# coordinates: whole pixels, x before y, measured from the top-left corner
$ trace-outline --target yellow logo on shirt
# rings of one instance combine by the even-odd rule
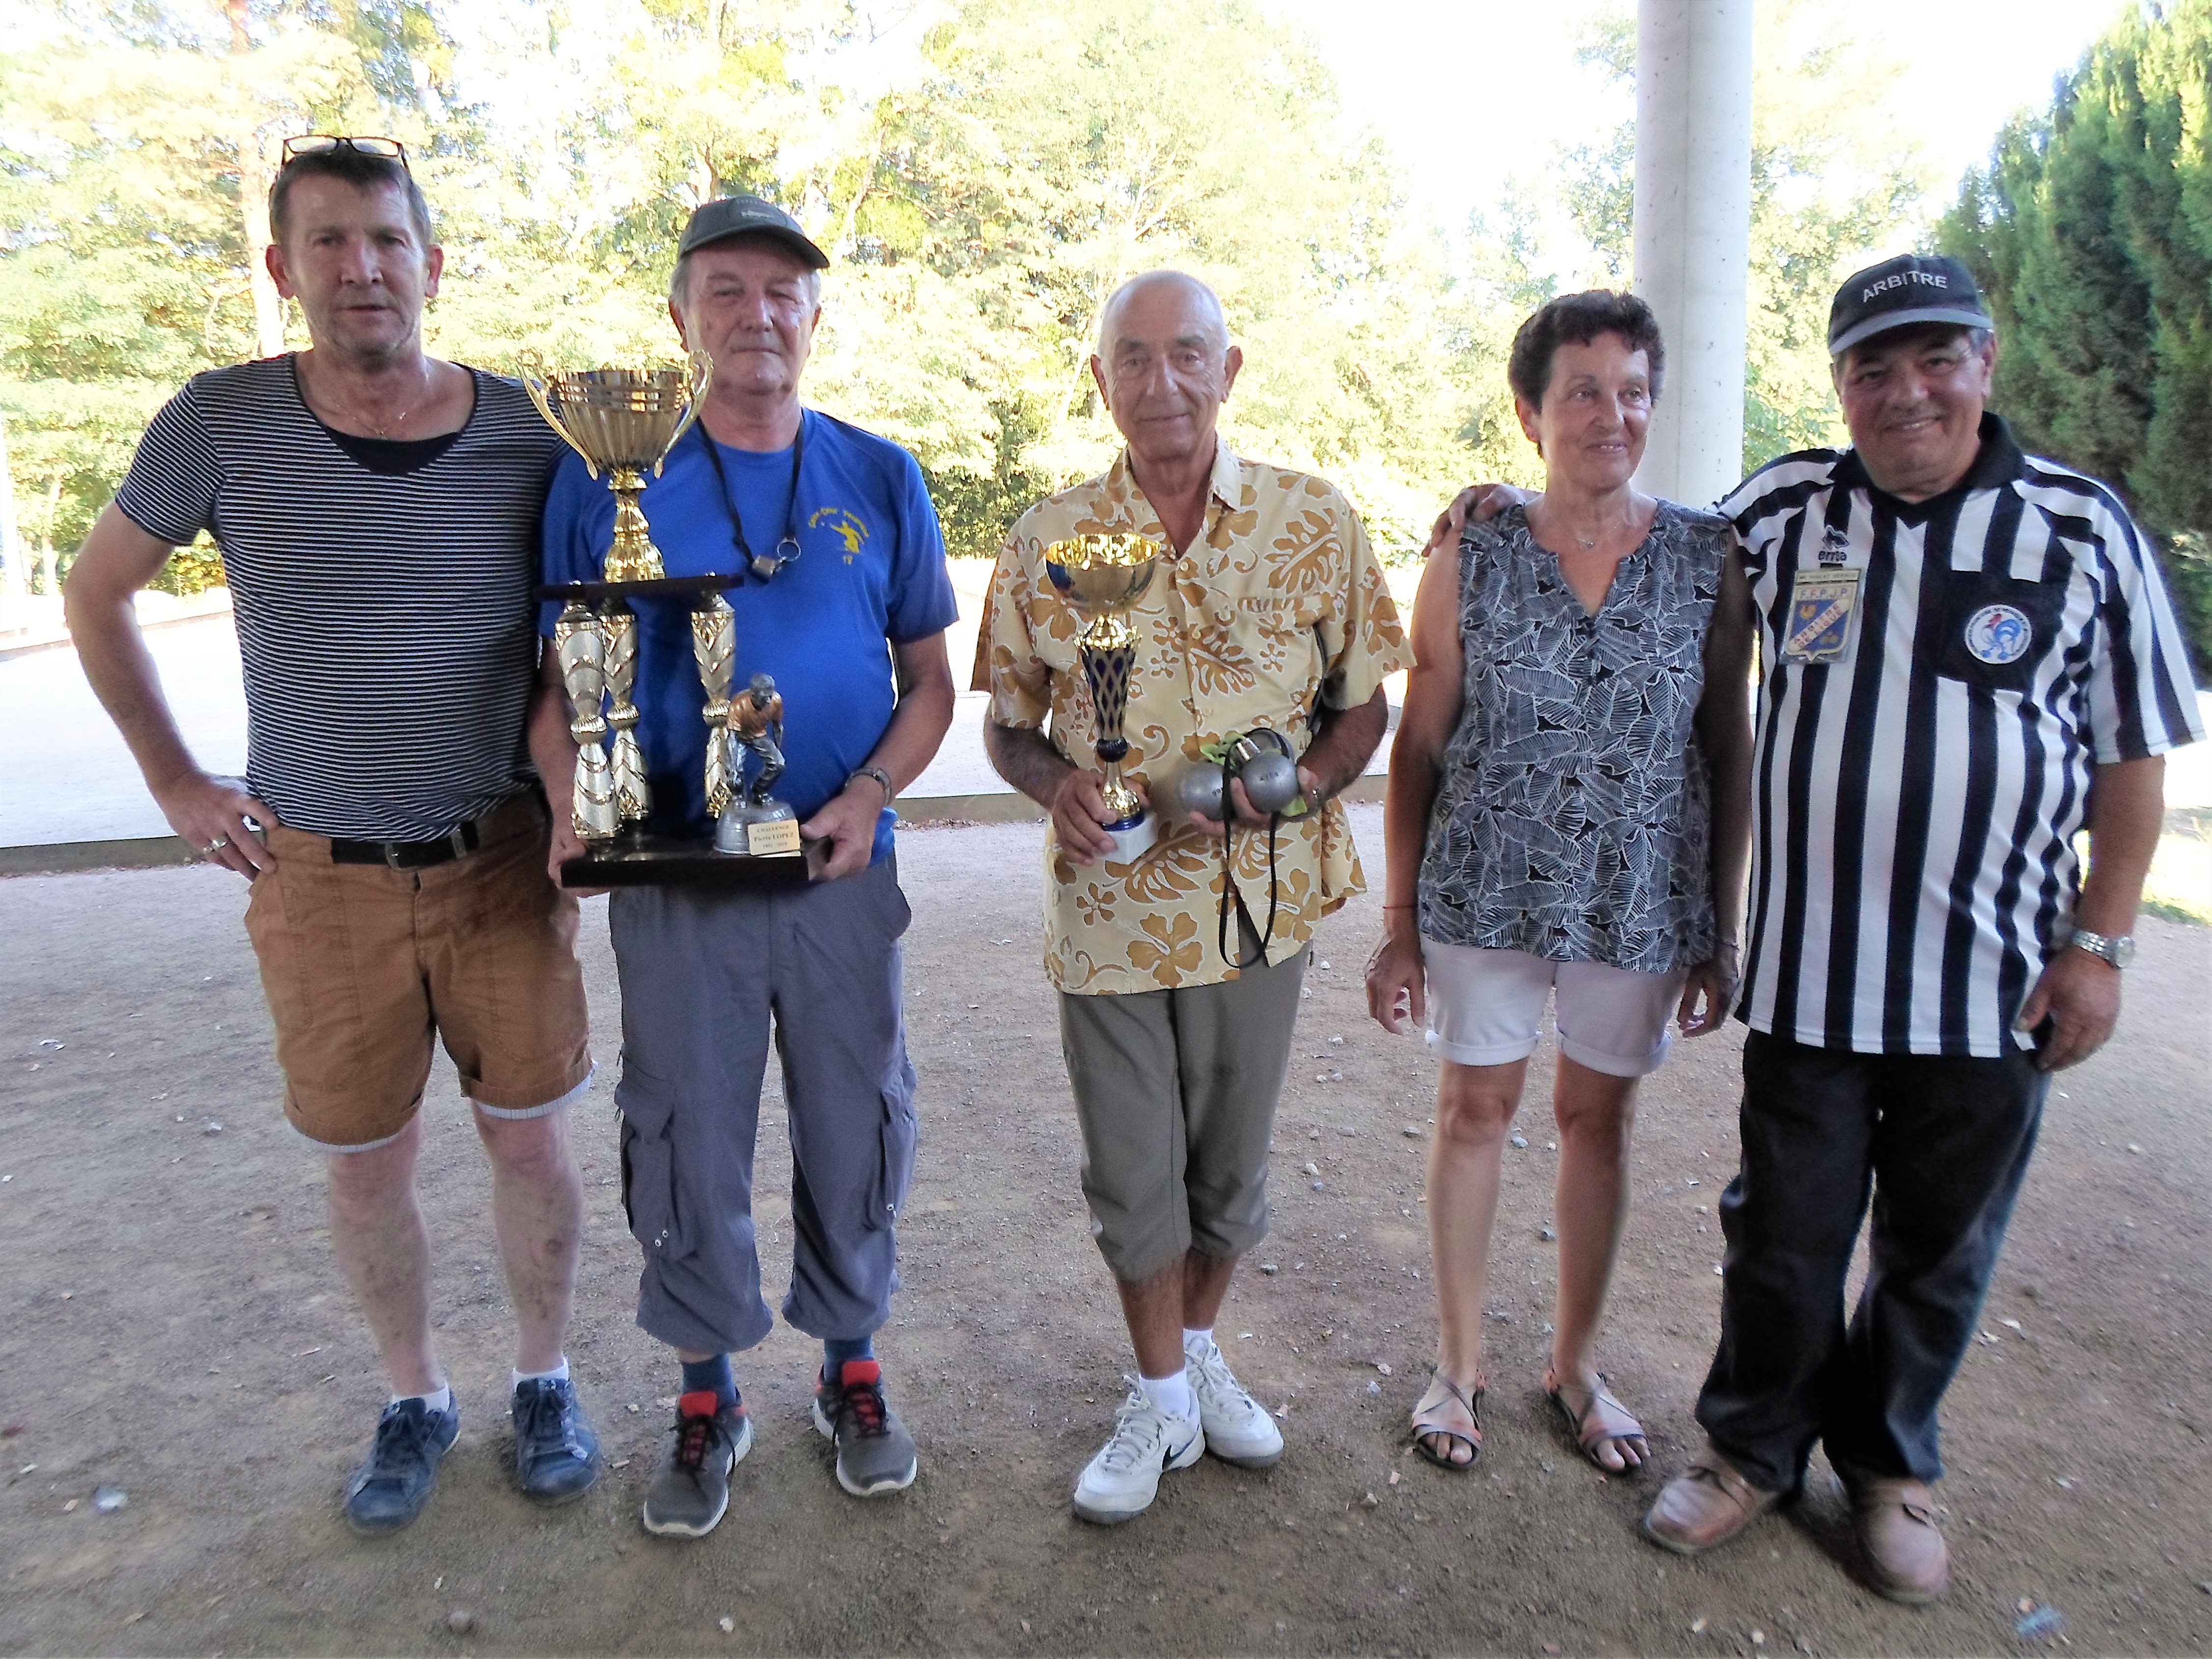
[[[843,561],[849,565],[869,536],[868,527],[859,516],[845,508],[831,507],[817,509],[807,520],[810,528],[829,527],[844,544]]]

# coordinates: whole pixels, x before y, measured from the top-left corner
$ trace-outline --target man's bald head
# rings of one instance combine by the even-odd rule
[[[1110,362],[1119,324],[1133,301],[1144,298],[1184,302],[1190,320],[1202,332],[1205,342],[1218,354],[1225,352],[1230,345],[1224,311],[1217,295],[1205,282],[1186,273],[1167,269],[1139,274],[1122,283],[1108,299],[1099,321],[1097,356]]]
[[[1208,465],[1214,452],[1216,417],[1241,368],[1242,352],[1229,343],[1224,315],[1218,296],[1202,282],[1184,273],[1163,270],[1135,276],[1117,288],[1101,313],[1099,346],[1091,365],[1104,403],[1140,470],[1186,461]]]

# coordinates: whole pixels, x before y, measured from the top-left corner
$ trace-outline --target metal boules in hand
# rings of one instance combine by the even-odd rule
[[[1232,733],[1218,744],[1201,750],[1206,760],[1185,768],[1170,786],[1171,803],[1184,814],[1223,822],[1231,816],[1226,781],[1232,777],[1241,781],[1253,809],[1262,816],[1282,812],[1300,800],[1301,792],[1296,763],[1288,740],[1268,728],[1257,728],[1247,733]]]
[[[1265,814],[1280,812],[1301,793],[1295,763],[1286,753],[1266,752],[1255,757],[1239,769],[1237,775],[1255,810]]]
[[[1228,816],[1224,774],[1221,765],[1203,762],[1184,767],[1173,779],[1169,793],[1169,805],[1183,817],[1201,817],[1218,823]]]

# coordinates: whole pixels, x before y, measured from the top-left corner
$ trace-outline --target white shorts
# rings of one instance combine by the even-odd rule
[[[1468,1066],[1502,1065],[1524,1059],[1536,1049],[1547,998],[1557,988],[1555,1018],[1560,1052],[1591,1070],[1618,1077],[1641,1077],[1660,1066],[1669,1047],[1668,1021],[1677,1006],[1688,970],[1656,974],[1626,970],[1600,963],[1554,962],[1518,951],[1481,949],[1424,939],[1429,1046],[1445,1060]]]

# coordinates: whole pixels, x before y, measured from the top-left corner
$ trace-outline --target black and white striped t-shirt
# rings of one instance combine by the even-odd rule
[[[219,544],[234,599],[249,718],[247,782],[288,826],[345,838],[411,841],[438,837],[532,784],[525,727],[536,676],[535,586],[540,508],[561,445],[515,384],[474,370],[475,406],[466,426],[424,465],[397,475],[366,466],[304,404],[289,355],[197,375],[155,416],[116,495],[117,507],[151,535],[179,544],[207,528]]]
[[[1952,492],[1914,505],[1875,491],[1852,452],[1809,451],[1771,463],[1721,505],[1741,535],[1759,618],[1764,678],[1753,764],[1753,871],[1741,1015],[1754,1029],[1817,1046],[1866,1052],[1997,1056],[2029,1041],[2011,1024],[2047,957],[2067,939],[2080,874],[2071,838],[2082,825],[2093,766],[2154,755],[2203,738],[2187,657],[2146,538],[2105,485],[2051,462],[2023,455],[2002,422],[1988,416],[1975,467]],[[1856,638],[1844,660],[1808,665],[1780,660],[1797,571],[1820,566],[1824,548],[1831,562],[1862,571]]]

